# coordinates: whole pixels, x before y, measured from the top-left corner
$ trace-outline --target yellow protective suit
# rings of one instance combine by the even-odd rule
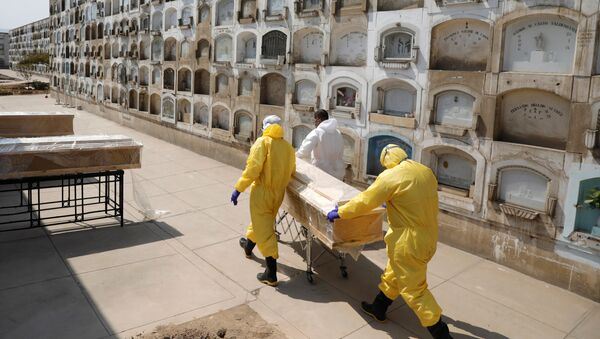
[[[259,250],[264,257],[278,258],[278,250],[277,241],[274,230],[274,224],[278,210],[283,200],[286,188],[295,170],[295,153],[293,148],[287,141],[283,140],[283,128],[277,124],[272,124],[263,131],[263,136],[257,139],[251,148],[245,169],[235,186],[236,191],[242,192],[246,190],[248,186],[252,185],[250,196],[250,207],[251,223],[248,227],[246,237],[257,244]]]
[[[405,152],[398,145],[387,145],[380,156],[380,162],[386,168],[369,188],[338,209],[341,218],[354,218],[386,203],[388,216],[389,228],[384,240],[387,248],[388,261],[378,288],[390,299],[394,300],[400,295],[419,318],[422,326],[427,327],[436,324],[440,318],[442,310],[428,289],[426,278],[427,264],[435,253],[438,236],[438,209],[437,180],[429,168],[412,160],[408,160]]]

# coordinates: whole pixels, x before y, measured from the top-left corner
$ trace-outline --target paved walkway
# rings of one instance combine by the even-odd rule
[[[283,281],[278,288],[265,287],[256,281],[255,276],[262,268],[263,259],[245,260],[237,241],[249,220],[247,193],[236,208],[230,205],[229,196],[234,183],[241,171],[86,112],[67,109],[42,96],[12,97],[0,97],[0,111],[70,111],[76,114],[75,122],[77,134],[116,133],[129,135],[144,143],[143,168],[134,172],[137,187],[142,187],[154,208],[167,210],[171,213],[156,221],[144,221],[132,196],[132,171],[126,174],[127,227],[97,227],[71,232],[55,227],[46,232],[40,229],[0,234],[0,338],[95,338],[116,337],[129,338],[160,324],[183,322],[246,302],[267,321],[277,325],[290,338],[430,338],[401,300],[394,303],[388,317],[393,321],[383,324],[374,322],[360,312],[360,300],[370,300],[376,294],[378,279],[387,259],[381,244],[367,248],[357,262],[348,262],[349,280],[342,279],[336,264],[326,253],[316,269],[316,284],[308,285],[304,272],[305,266],[297,247],[281,244],[280,277]],[[441,243],[429,267],[429,283],[444,312],[455,338],[597,338],[600,331],[600,305],[584,298]],[[73,224],[66,229],[82,227]]]

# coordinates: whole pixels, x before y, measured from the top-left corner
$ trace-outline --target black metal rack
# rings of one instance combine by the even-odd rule
[[[0,232],[10,231],[58,225],[111,218],[116,218],[122,227],[124,223],[123,214],[123,170],[101,172],[3,180],[0,180]]]

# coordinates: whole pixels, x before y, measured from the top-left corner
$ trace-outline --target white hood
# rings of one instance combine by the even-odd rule
[[[317,128],[330,133],[334,132],[337,128],[337,121],[338,120],[331,118],[320,123],[318,127]]]

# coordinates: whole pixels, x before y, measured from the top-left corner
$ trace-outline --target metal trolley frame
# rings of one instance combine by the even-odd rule
[[[307,280],[311,283],[314,283],[313,274],[314,274],[313,267],[322,255],[327,252],[334,256],[340,263],[339,267],[341,276],[344,278],[348,278],[347,266],[345,264],[346,254],[338,251],[324,243],[311,229],[312,228],[301,224],[291,215],[287,211],[281,210],[278,214],[276,221],[275,228],[277,238],[279,241],[282,234],[286,234],[290,236],[293,243],[298,243],[304,252],[304,260],[307,264],[306,275]],[[312,246],[313,240],[318,241],[322,244],[323,249],[313,260],[312,255]]]
[[[124,188],[123,184],[124,170],[115,170],[104,172],[38,177],[4,180],[0,180],[0,194],[4,198],[0,203],[0,232],[66,224],[110,218],[116,218],[122,227],[124,223],[123,214],[123,198]],[[7,229],[3,227],[16,225],[24,225]]]

